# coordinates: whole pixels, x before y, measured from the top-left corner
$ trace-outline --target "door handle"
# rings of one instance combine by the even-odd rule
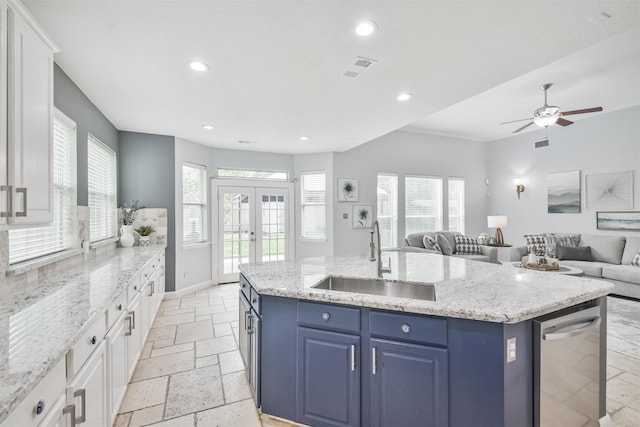
[[[16,191],[16,193],[22,193],[23,195],[23,210],[20,212],[16,212],[16,217],[26,217],[27,215],[27,189],[26,187],[22,187],[18,188],[17,186]]]
[[[250,233],[250,241],[254,241],[256,240],[255,238],[255,234],[252,230]]]
[[[75,408],[75,404],[71,404],[62,409],[62,413],[65,414],[71,414],[70,417],[70,427],[75,427],[76,425]]]
[[[372,347],[372,374],[375,375],[377,370],[376,367],[377,362],[376,357],[376,347]]]
[[[248,334],[253,334],[253,329],[251,312],[246,310],[245,315],[246,330]]]
[[[352,344],[351,347],[351,370],[352,372],[355,371],[356,367],[355,352],[355,344]]]
[[[0,186],[0,191],[6,191],[7,193],[7,197],[6,201],[7,205],[7,210],[2,212],[0,212],[0,217],[8,217],[12,216],[12,186],[8,185],[10,186]]]
[[[81,406],[82,414],[79,418],[78,416],[75,420],[75,423],[80,424],[85,422],[86,420],[86,389],[82,389],[76,390],[74,393],[74,397],[81,397]]]
[[[601,317],[596,317],[586,321],[575,324],[569,325],[565,328],[561,328],[558,332],[550,333],[543,333],[542,339],[548,341],[564,339],[576,336],[581,335],[591,330],[598,328],[601,322]],[[580,326],[579,328],[562,331],[563,329],[567,329],[574,326]]]

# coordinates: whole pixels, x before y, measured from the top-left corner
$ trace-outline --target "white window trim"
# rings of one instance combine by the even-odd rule
[[[196,248],[208,244],[208,211],[207,196],[209,191],[208,187],[207,166],[187,161],[183,161],[181,172],[182,178],[181,183],[182,189],[181,193],[183,214],[182,219],[182,248]],[[185,203],[184,198],[184,166],[194,169],[198,169],[203,172],[202,187],[202,203]],[[186,205],[193,206],[199,206],[203,209],[202,222],[203,220],[202,228],[201,239],[197,239],[185,240],[184,231],[184,208]]]
[[[300,173],[300,236],[298,240],[302,242],[309,243],[324,243],[328,241],[327,224],[327,219],[329,214],[327,211],[327,176],[326,171],[322,170],[318,170],[314,171],[305,171]],[[303,209],[305,205],[304,202],[303,192],[304,192],[303,180],[303,176],[308,175],[320,175],[324,175],[325,183],[325,200],[323,205],[325,209],[325,225],[324,237],[313,238],[311,237],[305,237],[302,235],[303,231]],[[319,206],[319,204],[309,204],[315,206]]]

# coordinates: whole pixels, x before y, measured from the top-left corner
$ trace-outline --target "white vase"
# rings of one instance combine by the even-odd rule
[[[135,240],[133,234],[133,227],[130,225],[122,225],[120,231],[121,236],[120,239],[120,246],[123,247],[132,247],[134,243]]]

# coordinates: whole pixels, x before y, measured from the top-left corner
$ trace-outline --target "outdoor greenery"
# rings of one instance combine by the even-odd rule
[[[247,235],[242,241],[237,240],[238,234],[225,234],[224,239],[224,258],[230,258],[239,255],[239,251],[244,256],[249,255],[249,240]],[[270,255],[283,254],[285,253],[285,237],[284,233],[278,233],[265,236],[262,241],[262,254]],[[231,239],[236,236],[236,241]],[[239,243],[242,247],[238,247]]]

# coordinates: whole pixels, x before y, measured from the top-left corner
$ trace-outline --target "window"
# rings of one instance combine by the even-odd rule
[[[396,247],[398,243],[397,229],[398,215],[397,176],[388,174],[377,174],[377,219],[379,223],[380,230],[381,244],[381,248],[389,248]]]
[[[53,189],[54,205],[53,222],[50,226],[13,230],[9,230],[9,260],[11,264],[58,252],[75,246],[75,232],[76,216],[73,210],[76,205],[76,124],[59,111],[54,109],[53,132]]]
[[[456,231],[465,234],[465,193],[464,191],[465,187],[464,178],[448,178],[448,215],[449,231]]]
[[[206,167],[194,164],[184,163],[182,170],[183,210],[183,242],[186,244],[202,242],[206,240],[207,201],[206,190]]]
[[[116,194],[116,153],[95,137],[89,133],[88,140],[88,202],[90,210],[90,241],[94,242],[114,237],[116,236],[117,221]]]
[[[286,181],[288,178],[288,172],[276,171],[254,170],[231,169],[223,168],[218,168],[218,177],[231,178],[259,179],[274,180],[279,180]]]
[[[437,231],[442,230],[443,224],[442,189],[442,179],[435,177],[413,176],[406,176],[405,181],[405,230],[407,235],[414,233],[428,231]]]
[[[314,172],[302,173],[301,178],[301,238],[306,239],[322,240],[326,239],[326,206],[325,173]]]

